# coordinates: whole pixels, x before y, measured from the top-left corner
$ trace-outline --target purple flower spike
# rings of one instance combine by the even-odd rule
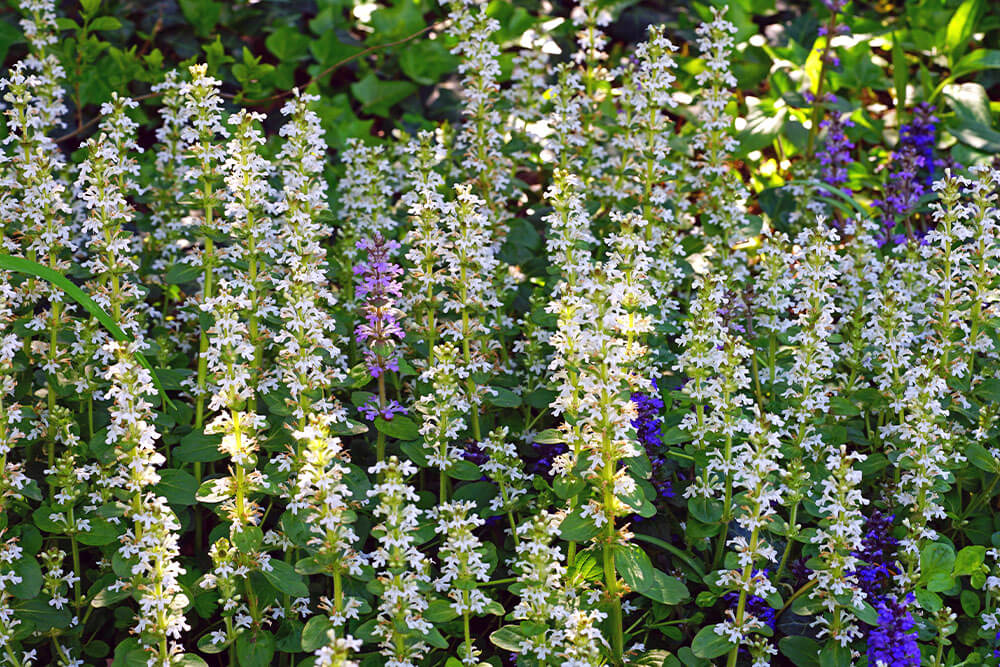
[[[920,199],[928,190],[933,180],[933,174],[939,164],[934,155],[938,119],[933,115],[934,107],[926,103],[917,106],[913,112],[913,119],[911,123],[901,125],[899,143],[892,155],[892,170],[886,187],[884,199],[872,201],[873,206],[881,211],[886,231],[884,238],[898,244],[906,240],[904,235],[892,236],[890,232],[895,225],[897,218],[906,217],[915,209]]]
[[[396,280],[403,270],[389,259],[390,253],[399,248],[399,244],[377,234],[372,238],[359,241],[356,247],[368,253],[367,262],[362,262],[353,270],[358,277],[356,292],[358,297],[366,299],[362,311],[365,320],[355,328],[357,342],[364,347],[365,358],[371,376],[378,379],[385,371],[398,371],[398,361],[395,349],[396,339],[403,339],[403,331],[399,324],[401,313],[394,305],[401,292],[401,284]]]
[[[835,118],[822,121],[820,125],[827,130],[826,138],[823,148],[816,154],[820,164],[820,175],[823,182],[840,189],[847,195],[852,195],[851,189],[845,186],[848,179],[848,167],[853,160],[851,152],[856,145],[848,139],[845,129],[855,125],[851,120]]]
[[[631,421],[639,440],[643,445],[653,468],[652,482],[660,497],[668,499],[675,496],[666,466],[667,461],[662,451],[664,447],[661,438],[662,421],[660,413],[664,407],[663,401],[655,394],[632,393],[631,400],[636,406],[638,416]],[[652,380],[653,390],[657,389],[656,381]]]
[[[914,619],[908,608],[915,598],[910,594],[901,602],[888,597],[879,601],[876,606],[878,614],[878,625],[869,633],[868,648],[868,665],[886,664],[895,667],[919,667],[922,658],[917,643]]]

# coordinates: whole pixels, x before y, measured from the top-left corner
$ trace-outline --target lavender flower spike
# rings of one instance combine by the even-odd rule
[[[358,343],[364,347],[365,357],[371,377],[378,378],[387,370],[398,371],[398,363],[395,347],[396,339],[402,339],[403,332],[399,324],[401,311],[394,306],[401,293],[401,284],[396,280],[402,273],[402,269],[390,260],[390,254],[400,247],[399,243],[386,239],[377,232],[372,238],[361,240],[356,244],[357,248],[368,253],[367,262],[362,262],[353,270],[359,278],[357,285],[357,296],[366,300],[362,310],[366,319],[356,327],[355,333]]]

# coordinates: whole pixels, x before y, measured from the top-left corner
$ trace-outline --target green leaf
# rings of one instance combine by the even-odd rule
[[[471,483],[460,486],[454,493],[452,497],[455,501],[460,500],[473,501],[482,510],[488,507],[490,501],[498,495],[498,491],[497,487],[494,483],[486,481],[474,481]]]
[[[654,569],[648,555],[636,545],[626,544],[614,547],[614,561],[616,569],[624,581],[631,589],[641,593],[651,585]]]
[[[241,531],[233,533],[232,540],[233,544],[241,553],[250,553],[258,551],[263,542],[263,531],[257,526],[250,525],[242,527]]]
[[[688,499],[688,509],[692,516],[704,523],[709,524],[720,521],[723,513],[723,507],[721,501],[700,496],[694,496]]]
[[[456,479],[466,481],[473,481],[480,480],[482,476],[482,472],[477,465],[470,461],[464,460],[457,460],[447,471],[447,476]]]
[[[782,655],[788,658],[797,667],[819,667],[819,644],[813,639],[803,636],[790,636],[782,638],[779,642],[779,649]]]
[[[643,485],[649,485],[644,481],[635,485],[630,494],[617,496],[617,498],[623,502],[643,518],[650,518],[656,514],[656,508],[648,499],[643,489]]]
[[[965,0],[957,9],[947,25],[945,36],[945,48],[952,62],[959,57],[966,48],[978,21],[983,5],[982,0]]]
[[[990,49],[977,49],[965,55],[958,61],[952,69],[951,77],[955,79],[968,74],[979,71],[989,69],[1000,69],[1000,50]]]
[[[281,592],[294,597],[305,597],[309,595],[309,591],[301,576],[294,571],[293,567],[289,564],[273,557],[269,562],[271,569],[262,572],[265,578]]]
[[[70,297],[101,323],[116,340],[124,342],[130,341],[131,337],[126,335],[103,309],[78,287],[67,278],[58,272],[31,260],[0,253],[0,268],[41,278],[61,289]],[[150,372],[153,382],[159,393],[164,404],[174,410],[175,407],[166,394],[152,366],[140,352],[136,351],[133,355],[137,362]]]
[[[240,667],[270,667],[275,651],[275,639],[271,633],[263,630],[253,635],[249,632],[245,632],[239,635],[236,640],[236,653]]]
[[[511,408],[519,407],[521,404],[521,400],[519,396],[510,390],[502,387],[493,386],[486,389],[486,401],[495,406]]]
[[[219,503],[224,501],[231,496],[225,485],[220,491],[216,491],[216,484],[222,479],[218,477],[214,477],[203,481],[196,493],[196,500],[201,503]]]
[[[984,471],[991,473],[995,473],[1000,472],[1000,465],[994,456],[978,442],[970,442],[965,449],[965,455],[969,462],[976,467]]]
[[[7,582],[6,587],[7,592],[18,598],[23,600],[35,598],[40,592],[43,579],[40,566],[36,558],[30,555],[22,555],[16,562],[13,568],[14,573],[22,579],[18,582]]]
[[[328,616],[322,614],[311,617],[302,630],[301,641],[301,646],[303,651],[310,653],[327,644],[329,640],[327,632],[333,628]]]
[[[961,124],[981,125],[991,129],[993,121],[990,109],[990,100],[986,90],[980,83],[968,82],[969,83],[953,84],[944,87],[943,94],[947,103],[955,112]]]
[[[201,430],[193,430],[182,438],[179,445],[172,452],[175,461],[184,463],[189,462],[211,462],[223,459],[225,455],[219,448],[221,441],[221,436],[216,434],[206,434]]]
[[[953,548],[949,545],[941,543],[933,543],[924,547],[920,555],[920,570],[922,579],[929,578],[937,574],[950,575],[953,567],[956,561],[956,556]]]
[[[98,592],[91,601],[91,606],[97,608],[105,608],[114,606],[118,603],[130,597],[132,593],[128,590],[111,590],[110,584]]]
[[[576,495],[583,491],[587,485],[586,480],[578,477],[573,477],[566,475],[561,475],[553,480],[553,489],[558,497],[562,499],[567,499]]]
[[[194,27],[198,37],[210,37],[213,29],[218,24],[223,4],[212,0],[179,0],[179,4],[184,17]]]
[[[445,623],[455,619],[459,616],[454,610],[450,601],[438,599],[430,602],[427,609],[423,615],[427,620],[434,624],[441,623]]]
[[[658,602],[669,605],[675,605],[689,598],[690,594],[686,586],[679,578],[671,576],[657,569],[653,569],[653,584],[646,590],[641,592],[643,595]]]
[[[367,45],[384,44],[408,37],[425,26],[421,12],[418,8],[418,4],[410,0],[396,0],[393,7],[383,7],[371,14],[371,24],[374,29],[372,33],[366,41]]]
[[[408,441],[417,439],[419,436],[419,429],[416,423],[410,418],[397,414],[390,420],[386,420],[381,417],[376,417],[374,424],[376,429],[388,436],[396,439]]]
[[[490,641],[497,647],[510,652],[516,653],[520,653],[522,649],[521,646],[526,637],[517,626],[505,626],[493,632],[490,636]]]
[[[110,16],[102,16],[96,18],[90,22],[89,27],[90,31],[108,31],[121,29],[122,25],[118,18]]]
[[[963,612],[970,618],[978,615],[981,605],[978,594],[969,590],[962,590],[960,594],[960,602]]]
[[[339,39],[335,31],[327,31],[320,38],[309,43],[309,49],[319,64],[325,68],[346,60],[359,53],[361,49],[356,46],[346,44]]]
[[[644,596],[661,603],[673,605],[680,602],[689,596],[687,588],[679,579],[669,576],[653,567],[648,555],[639,547],[634,545],[615,547],[615,565],[622,578],[629,587]]]
[[[716,625],[709,625],[701,629],[693,640],[691,648],[695,656],[701,658],[710,660],[721,656],[732,650],[736,645],[729,641],[723,636],[715,632]]]
[[[394,105],[414,93],[417,89],[416,85],[407,81],[384,81],[377,78],[374,72],[371,72],[360,81],[350,85],[350,89],[355,98],[362,104],[362,108],[365,112],[384,117],[389,115],[389,109]]]
[[[182,506],[188,506],[196,504],[197,481],[191,474],[183,470],[174,468],[166,468],[159,471],[160,481],[153,490],[164,497],[171,505]]]
[[[580,542],[588,540],[597,534],[599,530],[592,517],[583,517],[580,508],[578,508],[566,515],[560,525],[560,534],[563,540]]]
[[[822,35],[817,37],[808,55],[804,64],[804,69],[808,79],[809,91],[815,95],[818,91],[820,78],[820,74],[822,70],[822,54],[825,48],[827,37]]]
[[[36,632],[46,632],[52,629],[65,629],[69,627],[71,620],[71,615],[68,607],[57,609],[49,605],[47,601],[40,598],[36,598],[13,605],[15,617],[24,622],[32,622]]]
[[[290,25],[283,25],[274,30],[265,40],[265,47],[280,61],[298,61],[309,53],[309,38],[298,29]]]
[[[92,518],[90,521],[90,530],[77,533],[77,540],[82,544],[90,546],[101,546],[109,544],[116,541],[118,536],[118,530],[116,526],[105,519],[99,518]]]
[[[22,43],[25,41],[22,31],[15,25],[6,21],[0,21],[0,60],[5,61],[10,47],[15,44]]]
[[[180,368],[156,368],[155,371],[166,390],[179,390],[183,388],[182,381],[194,374],[193,370]]]
[[[831,413],[842,416],[857,416],[861,414],[860,408],[851,401],[841,396],[835,396],[831,398],[830,403]]]
[[[432,646],[441,649],[448,649],[448,642],[436,628],[432,628],[430,632],[423,636],[423,640]]]
[[[400,66],[406,76],[421,85],[431,85],[438,82],[442,76],[455,70],[458,64],[458,59],[453,55],[437,40],[422,39],[410,43],[400,54],[398,60]]]
[[[849,648],[843,646],[838,642],[827,642],[820,653],[819,658],[820,667],[850,667],[851,663],[851,652]]]
[[[550,444],[565,443],[565,435],[560,431],[556,429],[547,429],[540,432],[533,437],[533,442],[539,444]]]
[[[959,551],[955,560],[952,571],[953,576],[960,576],[971,575],[980,571],[984,563],[986,551],[985,546],[974,545],[965,547]]]
[[[853,608],[856,617],[858,618],[868,625],[874,626],[878,625],[878,619],[877,612],[871,604],[867,602],[863,602],[861,608]]]
[[[227,650],[232,643],[232,639],[215,642],[211,633],[206,633],[197,640],[197,647],[200,652],[210,655],[217,654]]]

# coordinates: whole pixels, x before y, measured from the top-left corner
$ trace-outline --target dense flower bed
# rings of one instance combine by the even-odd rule
[[[964,2],[946,24],[952,71],[937,92],[896,79],[897,142],[882,150],[863,126],[874,118],[827,92],[837,79],[848,6],[830,0],[793,107],[756,117],[735,73],[749,41],[725,9],[708,10],[683,46],[661,25],[628,53],[609,56],[609,11],[588,0],[573,10],[574,52],[564,52],[540,19],[513,44],[501,38],[495,7],[454,1],[433,42],[457,57],[462,118],[345,141],[333,183],[316,81],[275,97],[270,115],[236,101],[216,75],[218,57],[168,70],[140,100],[110,92],[89,137],[58,40],[70,26],[47,0],[22,1],[28,52],[0,81],[6,118],[0,180],[0,663],[15,665],[565,665],[996,666],[1000,657],[1000,447],[1000,338],[1000,172],[987,164],[989,145],[943,152],[935,95],[974,91],[949,112],[951,137],[990,138],[991,109],[961,76],[1000,65],[994,50],[964,52],[982,3]],[[81,148],[70,155],[59,146],[74,114]],[[99,3],[83,2],[84,26],[94,22]],[[888,45],[896,68],[907,65],[900,44]],[[857,166],[862,149],[884,161]]]

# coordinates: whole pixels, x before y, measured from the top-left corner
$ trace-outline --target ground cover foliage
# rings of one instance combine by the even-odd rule
[[[1000,273],[996,108],[997,24],[986,1],[789,5],[757,0],[728,4],[397,4],[164,2],[148,4],[23,0],[0,21],[0,48],[6,56],[0,204],[0,657],[6,665],[657,665],[996,665],[1000,659],[1000,448],[997,443]]]

